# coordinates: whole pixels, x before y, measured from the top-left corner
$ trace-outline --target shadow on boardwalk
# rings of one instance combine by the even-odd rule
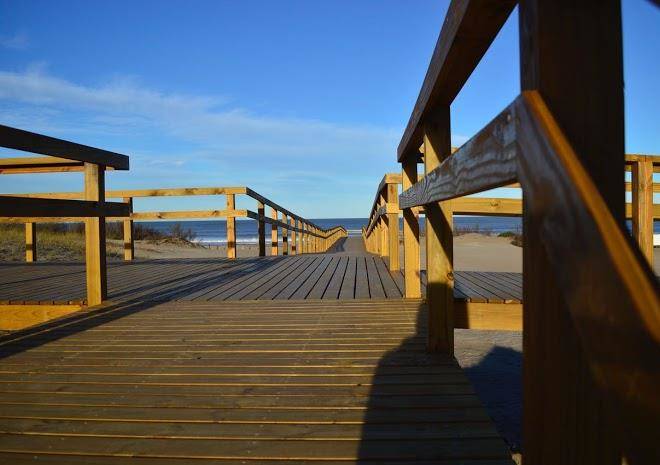
[[[454,358],[428,353],[425,348],[427,317],[425,306],[421,305],[417,313],[416,332],[381,358],[375,371],[365,416],[358,456],[360,462],[378,463],[400,460],[429,461],[446,460],[495,459],[497,463],[509,463],[511,451],[520,451],[521,377],[522,352],[506,347],[493,346],[486,352],[461,334],[457,334],[457,352],[467,352],[480,360],[462,371]],[[491,425],[495,421],[496,431]]]

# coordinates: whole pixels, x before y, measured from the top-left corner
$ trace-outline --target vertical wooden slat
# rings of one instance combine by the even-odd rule
[[[25,223],[25,258],[26,262],[33,262],[37,260],[37,244],[36,223],[30,222]]]
[[[279,249],[278,226],[275,224],[271,224],[271,256],[275,256],[279,255]],[[276,220],[278,219],[278,213],[276,209],[271,209],[271,219]]]
[[[133,239],[134,226],[133,221],[130,216],[123,220],[123,238],[124,260],[127,261],[132,261],[134,258],[134,237]],[[123,198],[123,202],[129,206],[129,215],[132,215],[133,211],[133,197],[126,197],[128,198]]]
[[[232,259],[236,258],[236,240],[235,221],[236,221],[234,217],[228,217],[226,221],[227,239],[227,258]],[[235,210],[235,194],[226,194],[226,210]]]
[[[303,254],[305,253],[304,246],[304,224],[302,220],[297,220],[296,224],[301,230],[301,231],[298,235],[299,240],[298,241],[298,247],[299,253]]]
[[[619,1],[521,0],[519,5],[521,73],[522,90],[538,90],[577,153],[584,168],[589,172],[615,219],[624,224],[624,181],[621,175],[624,165],[623,97],[621,7]],[[562,230],[562,224],[547,225],[546,218],[532,216],[531,209],[523,208],[523,302],[523,432],[524,442],[523,464],[620,464],[620,437],[615,432],[605,395],[599,390],[591,373],[577,333],[552,271],[551,260],[544,248],[544,231],[549,227]],[[563,231],[567,241],[572,240],[568,229]],[[592,273],[586,263],[582,273]]]
[[[409,298],[421,298],[420,267],[419,232],[419,223],[416,209],[403,209],[403,231],[404,253],[404,297]],[[417,171],[417,162],[415,156],[408,156],[402,162],[402,187],[404,191],[416,183],[418,178]]]
[[[289,253],[288,236],[288,230],[286,227],[282,227],[282,254],[284,255],[288,255]],[[283,223],[288,225],[288,216],[284,214],[282,214],[282,221]]]
[[[387,213],[388,233],[388,242],[389,256],[388,265],[390,271],[398,271],[400,267],[399,250],[399,218],[398,213]],[[387,185],[387,200],[388,208],[398,210],[398,183],[391,183]]]
[[[296,233],[295,229],[291,229],[291,241],[290,245],[291,249],[291,255],[296,255],[297,251],[297,240]],[[297,222],[293,217],[291,218],[290,219],[290,223],[293,228],[295,228],[297,223]]]
[[[641,160],[633,163],[631,168],[632,182],[632,232],[643,254],[653,267],[653,164],[651,160]]]
[[[453,313],[454,299],[452,215],[450,202],[442,202],[442,204],[433,203],[425,206],[426,228],[425,234],[426,242],[426,268],[427,276],[426,297],[428,308],[428,349],[433,352],[440,352],[453,356],[454,346],[454,322]],[[427,175],[451,154],[450,110],[447,106],[437,108],[432,116],[427,119],[424,125],[424,168]]]
[[[265,216],[265,207],[264,202],[258,201],[257,206],[259,218],[258,223],[258,252],[259,256],[266,256],[265,223],[262,218]]]
[[[87,303],[90,306],[98,305],[107,299],[106,258],[105,225],[106,221],[104,217],[98,218],[85,218],[85,244]],[[85,200],[101,202],[105,202],[105,190],[104,167],[91,163],[84,163],[84,194]]]

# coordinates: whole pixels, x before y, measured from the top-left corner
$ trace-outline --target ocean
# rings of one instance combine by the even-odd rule
[[[168,232],[174,223],[180,223],[183,228],[192,230],[195,236],[195,241],[207,245],[221,245],[226,243],[226,220],[209,220],[207,221],[172,221],[140,222],[140,223],[162,232]],[[454,217],[454,226],[457,230],[464,229],[478,230],[485,233],[496,234],[507,231],[521,231],[521,219],[509,217],[475,217]],[[320,219],[309,219],[321,228],[328,228],[341,224],[348,232],[349,236],[360,236],[362,227],[367,225],[367,218],[324,218]],[[236,219],[236,237],[237,243],[258,243],[257,222],[253,220]],[[266,234],[269,238],[270,230],[270,225],[266,224]],[[420,221],[420,229],[424,231],[424,220]]]

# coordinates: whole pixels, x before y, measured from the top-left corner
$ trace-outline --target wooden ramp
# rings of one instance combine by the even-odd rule
[[[428,355],[425,350],[426,311],[420,300],[308,301],[127,303],[53,322],[42,328],[6,336],[0,344],[0,459],[5,463],[126,463],[126,457],[139,457],[144,464],[233,463],[267,464],[292,463],[348,464],[369,461],[373,463],[494,464],[511,463],[507,449],[460,368],[449,357]]]

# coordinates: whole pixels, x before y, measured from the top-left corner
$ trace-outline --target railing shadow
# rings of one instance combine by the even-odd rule
[[[98,326],[133,314],[147,310],[162,303],[190,295],[211,285],[216,285],[229,280],[230,276],[218,279],[218,276],[210,276],[190,283],[190,274],[168,284],[172,285],[166,289],[155,289],[139,296],[116,303],[111,303],[99,308],[80,312],[35,326],[0,336],[0,359],[37,347],[42,345]],[[266,269],[277,264],[280,260],[264,260],[260,270]],[[176,286],[176,281],[186,281]]]

